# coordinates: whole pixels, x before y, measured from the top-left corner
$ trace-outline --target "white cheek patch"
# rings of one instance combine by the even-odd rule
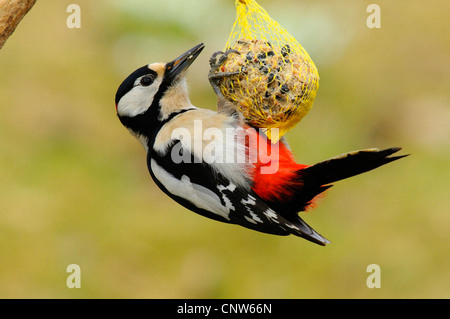
[[[135,86],[126,94],[121,98],[118,104],[117,109],[119,115],[122,116],[134,117],[135,116],[144,113],[150,107],[162,81],[159,76],[150,86],[144,87],[140,85]]]

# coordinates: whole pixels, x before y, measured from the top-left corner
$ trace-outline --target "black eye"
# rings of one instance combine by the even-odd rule
[[[140,83],[143,86],[148,86],[152,84],[154,80],[153,77],[149,76],[145,76],[141,78]]]

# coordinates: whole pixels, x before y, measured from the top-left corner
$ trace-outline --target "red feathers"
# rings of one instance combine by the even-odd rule
[[[299,177],[298,171],[309,166],[307,165],[299,164],[295,162],[294,156],[287,146],[282,141],[274,144],[262,134],[258,134],[257,130],[246,130],[250,134],[256,134],[249,139],[250,143],[249,147],[258,150],[258,155],[253,174],[253,179],[254,183],[252,189],[263,199],[269,201],[290,201],[297,190],[303,186],[302,182]]]

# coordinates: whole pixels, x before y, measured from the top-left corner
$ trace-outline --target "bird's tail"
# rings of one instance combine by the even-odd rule
[[[355,151],[343,154],[315,164],[306,168],[301,171],[302,178],[305,185],[311,185],[322,186],[366,172],[386,164],[409,155],[389,156],[401,150],[400,146],[392,148],[382,150],[376,149],[367,149]]]
[[[399,151],[401,148],[396,147],[382,150],[376,149],[368,149],[356,151],[340,155],[318,163],[313,165],[300,168],[293,172],[295,177],[291,177],[285,174],[287,177],[286,189],[283,194],[290,194],[288,201],[286,196],[281,200],[274,196],[271,198],[265,199],[272,209],[280,214],[289,222],[286,230],[291,233],[321,245],[326,245],[329,241],[313,229],[299,217],[298,212],[306,210],[312,206],[319,195],[332,186],[331,183],[369,171],[383,165],[407,156],[408,155],[390,156]]]
[[[367,149],[355,151],[343,154],[318,163],[298,171],[299,176],[303,183],[301,196],[304,198],[300,202],[306,203],[304,210],[313,203],[313,199],[318,195],[333,185],[331,183],[344,179],[369,171],[386,164],[409,155],[389,156],[402,149],[397,147],[381,150],[379,149]]]
[[[297,188],[291,181],[292,187],[288,188],[291,192],[289,200],[280,201],[276,198],[268,200],[274,209],[280,210],[281,209],[287,213],[295,214],[300,211],[304,211],[310,208],[314,207],[315,201],[319,195],[332,186],[331,183],[369,171],[383,165],[404,157],[408,155],[394,156],[389,156],[401,150],[397,147],[382,150],[376,149],[368,149],[350,152],[329,159],[297,170],[295,176],[294,181],[298,181]]]

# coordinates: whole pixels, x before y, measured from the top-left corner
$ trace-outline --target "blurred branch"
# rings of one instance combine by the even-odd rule
[[[0,0],[0,50],[6,41],[14,31],[22,19],[35,4],[36,0]]]

